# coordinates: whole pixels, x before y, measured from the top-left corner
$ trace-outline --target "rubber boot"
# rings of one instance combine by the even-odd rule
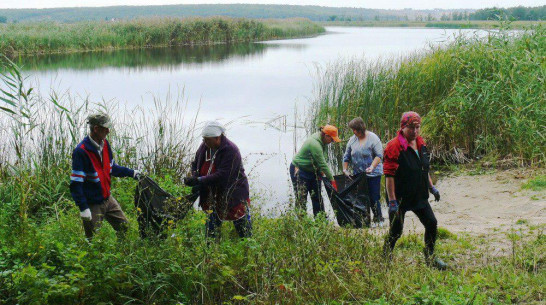
[[[425,248],[424,251],[426,264],[430,267],[440,270],[446,270],[448,267],[448,265],[439,258],[438,258],[433,254],[429,254],[427,250]]]

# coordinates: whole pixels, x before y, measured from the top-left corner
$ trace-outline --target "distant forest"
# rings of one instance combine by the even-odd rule
[[[100,7],[68,8],[34,9],[0,9],[0,16],[5,16],[8,22],[43,21],[75,22],[87,20],[102,20],[131,19],[141,17],[153,17],[157,16],[176,17],[205,16],[220,16],[254,18],[262,19],[267,18],[281,19],[299,17],[307,18],[313,21],[402,21],[415,20],[418,16],[424,17],[438,18],[443,14],[449,14],[453,12],[461,12],[470,13],[474,10],[415,10],[411,9],[397,10],[389,10],[311,6],[287,5],[219,4],[211,4],[209,5],[171,5],[149,6],[122,6]]]
[[[494,8],[480,9],[469,15],[469,20],[495,20],[501,17],[510,19],[515,20],[531,20],[535,21],[540,20],[546,20],[546,5],[538,7],[525,7],[521,6],[504,9],[505,8]]]
[[[203,5],[171,5],[149,6],[125,6],[35,9],[0,9],[0,23],[7,23],[33,21],[44,21],[75,22],[89,20],[103,20],[110,21],[120,19],[132,19],[140,17],[166,17],[219,16],[254,18],[260,19],[267,18],[281,19],[299,17],[307,18],[313,21],[435,21],[458,20],[495,20],[501,17],[517,20],[546,20],[546,6],[535,7],[491,8],[476,10],[467,9],[449,10],[438,9],[428,10],[415,10],[411,9],[395,10],[389,10],[358,8],[287,5],[233,4],[213,4]]]

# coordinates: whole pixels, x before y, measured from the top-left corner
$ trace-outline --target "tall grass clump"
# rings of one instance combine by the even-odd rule
[[[399,119],[402,113],[409,110],[417,111],[424,117],[423,132],[432,149],[433,157],[438,160],[461,162],[485,156],[512,159],[519,163],[532,164],[544,164],[546,156],[543,149],[546,145],[544,118],[546,114],[546,28],[540,26],[523,32],[496,31],[489,32],[487,36],[460,36],[446,46],[437,47],[402,58],[372,62],[357,59],[335,63],[327,67],[318,82],[315,95],[315,106],[312,116],[314,126],[328,122],[344,127],[354,116],[362,116],[371,130],[379,134],[385,142],[393,137],[399,127]],[[347,138],[350,134],[349,128],[342,128],[342,135]]]
[[[175,179],[179,179],[187,173],[189,160],[193,155],[195,120],[197,116],[188,117],[185,112],[185,102],[182,95],[176,96],[168,95],[165,100],[156,99],[152,109],[124,109],[115,102],[93,102],[84,97],[73,96],[68,92],[61,94],[51,91],[47,97],[25,86],[25,81],[17,65],[5,57],[0,57],[0,135],[3,139],[0,143],[0,175],[3,185],[15,192],[4,196],[16,196],[18,200],[8,200],[3,202],[16,206],[22,219],[58,208],[66,208],[67,206],[58,207],[56,203],[62,202],[71,197],[68,190],[71,155],[73,150],[89,131],[85,120],[91,112],[102,111],[110,114],[114,122],[114,127],[108,137],[114,151],[116,162],[134,168],[139,168],[150,174],[164,175],[166,170]]]
[[[269,20],[265,21],[219,17],[189,18],[185,19],[169,18],[152,18],[121,21],[95,21],[72,23],[41,22],[37,23],[19,23],[2,26],[0,34],[0,52],[12,56],[19,55],[74,52],[113,49],[155,47],[185,45],[205,45],[221,43],[247,42],[272,39],[306,36],[323,32],[324,28],[305,19],[292,19],[284,21]]]

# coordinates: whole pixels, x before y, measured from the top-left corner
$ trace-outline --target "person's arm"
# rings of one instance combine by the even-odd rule
[[[396,198],[395,179],[396,173],[399,166],[398,159],[400,154],[400,150],[399,143],[393,139],[392,141],[388,143],[385,151],[383,168],[384,166],[384,173],[386,177],[386,186],[387,194],[389,202],[389,212],[398,212],[398,198]]]
[[[326,161],[323,150],[321,145],[317,143],[312,143],[310,147],[310,152],[315,163],[318,168],[319,171],[325,174],[325,175],[329,181],[333,181],[334,180],[333,175]]]
[[[86,198],[83,192],[83,187],[84,181],[86,174],[84,171],[84,160],[85,158],[82,151],[75,150],[72,155],[72,170],[70,178],[70,192],[72,197],[74,201],[81,211],[83,211],[89,208],[87,202]]]
[[[119,165],[115,163],[112,150],[111,149],[110,145],[106,140],[105,142],[108,148],[109,158],[110,156],[111,170],[111,175],[115,177],[135,177],[135,171],[132,169],[125,167]]]
[[[386,179],[386,187],[388,198],[389,201],[396,200],[397,200],[395,193],[395,181],[394,177],[390,176],[387,176]]]
[[[350,176],[350,172],[348,170],[349,163],[351,160],[351,154],[352,150],[351,145],[351,140],[348,141],[346,149],[344,156],[343,157],[343,172],[346,176]]]
[[[429,172],[428,176],[429,186],[429,191],[434,195],[435,199],[435,201],[439,201],[440,199],[440,193],[438,189],[434,186]]]
[[[374,157],[374,158],[371,165],[365,172],[369,173],[373,172],[380,162],[383,157],[383,149],[382,144],[379,138],[375,136],[374,138],[374,142],[372,148],[372,153]]]
[[[366,171],[368,173],[369,173],[373,172],[380,162],[381,160],[381,158],[377,157],[375,157],[371,165]]]
[[[125,167],[116,164],[114,160],[112,160],[111,163],[111,167],[112,171],[111,175],[115,177],[134,177],[135,175],[135,170]]]

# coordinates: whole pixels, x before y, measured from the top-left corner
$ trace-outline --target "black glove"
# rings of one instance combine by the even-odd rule
[[[434,195],[435,199],[435,201],[439,201],[440,199],[440,193],[433,185],[430,190],[430,192]]]
[[[197,177],[195,177],[191,176],[193,177],[188,177],[184,178],[184,184],[188,186],[195,186],[199,184],[199,181]]]

